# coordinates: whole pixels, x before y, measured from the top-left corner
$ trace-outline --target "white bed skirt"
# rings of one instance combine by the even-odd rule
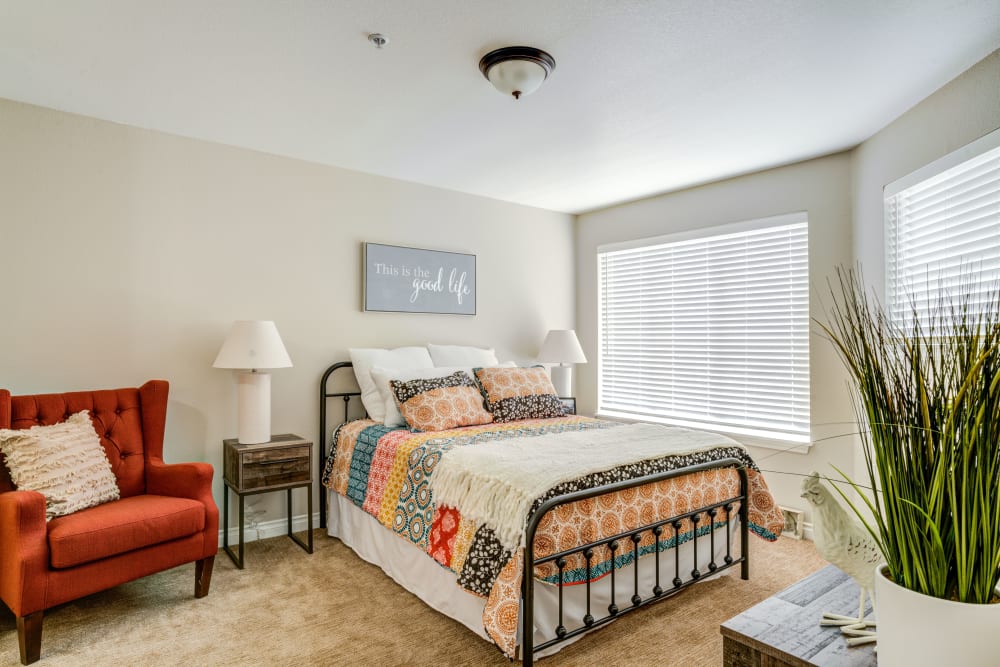
[[[328,534],[339,539],[365,560],[380,567],[394,580],[434,609],[461,623],[492,643],[484,628],[482,618],[486,600],[460,588],[454,572],[442,566],[413,544],[394,534],[344,496],[327,489],[328,509]],[[538,582],[535,587],[534,642],[536,646],[554,637],[558,619],[558,587]],[[582,624],[580,620],[586,613],[586,585],[564,586],[564,625],[570,630]],[[595,617],[603,617],[610,602],[610,576],[591,583],[591,606]],[[616,603],[620,609],[628,609],[633,591],[633,566],[627,566],[616,579]],[[639,595],[649,596],[655,583],[654,561],[651,555],[640,559]],[[669,592],[674,574],[674,550],[667,550],[660,555],[660,585]],[[709,535],[698,538],[698,569],[705,575],[714,557],[709,552]],[[682,579],[688,579],[693,563],[693,543],[689,541],[680,546],[680,566]],[[714,562],[721,565],[726,552],[725,528],[716,530]],[[739,554],[738,514],[731,525],[731,553],[735,559]],[[576,640],[579,636],[537,653],[536,657],[552,654]],[[702,581],[728,574],[728,570],[703,577]]]

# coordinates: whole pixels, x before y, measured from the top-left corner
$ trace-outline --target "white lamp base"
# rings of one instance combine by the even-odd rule
[[[572,366],[568,365],[557,365],[551,367],[550,372],[552,382],[558,396],[561,397],[572,397]]]
[[[241,372],[238,376],[238,405],[239,419],[238,440],[239,444],[257,444],[269,442],[271,438],[270,409],[270,374],[262,372]]]

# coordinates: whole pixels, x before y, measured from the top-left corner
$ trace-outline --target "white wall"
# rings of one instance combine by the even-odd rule
[[[577,393],[581,411],[596,410],[597,350],[597,302],[596,249],[601,244],[649,237],[800,210],[808,211],[810,224],[811,315],[823,320],[822,298],[829,302],[826,281],[837,265],[860,264],[869,283],[881,290],[884,272],[883,212],[882,191],[885,185],[1000,127],[1000,51],[996,51],[851,151],[835,155],[617,206],[579,216],[577,238],[577,329],[591,364],[577,366]],[[850,435],[854,418],[845,374],[829,343],[814,334],[811,346],[811,413],[815,445],[808,455],[778,454],[766,449],[750,448],[763,469],[778,471],[766,476],[780,504],[803,507],[797,474],[815,469],[834,476],[833,464],[859,480],[865,470],[859,439]]]
[[[237,434],[236,389],[232,373],[210,367],[233,319],[275,319],[295,367],[272,373],[272,430],[318,439],[318,381],[327,364],[346,358],[347,347],[437,343],[494,345],[503,358],[533,358],[547,330],[573,326],[573,220],[571,216],[109,123],[0,99],[0,277],[5,288],[0,316],[0,385],[17,394],[134,386],[154,377],[171,381],[165,452],[167,461],[206,461],[216,466],[215,496],[221,502],[221,439]],[[478,313],[475,317],[360,312],[362,240],[469,252],[477,255]],[[281,493],[260,497],[266,520],[280,519],[284,508]]]
[[[854,254],[861,264],[867,281],[878,290],[884,290],[883,190],[886,185],[963,146],[1000,127],[1000,49],[934,93],[857,147],[852,153],[852,181]]]
[[[870,288],[880,295],[885,295],[885,252],[883,190],[885,186],[937,159],[954,151],[1000,127],[1000,49],[934,93],[857,147],[852,153],[852,210],[854,255]],[[864,471],[863,453],[859,447],[856,451],[855,470]]]
[[[821,299],[827,294],[825,281],[838,264],[851,264],[850,157],[843,153],[613,207],[579,216],[577,239],[577,329],[590,363],[577,366],[577,397],[583,412],[596,410],[597,360],[597,247],[606,243],[645,238],[799,211],[807,211],[809,222],[809,254],[811,281],[810,312],[814,318],[823,318]],[[831,463],[850,473],[853,467],[852,440],[848,437],[825,438],[849,433],[852,413],[841,366],[828,342],[813,334],[810,345],[812,438],[817,441],[807,455],[754,447],[750,451],[762,469],[786,472],[765,475],[779,504],[806,509],[804,502],[799,498],[800,476],[815,470],[834,475]]]
[[[355,345],[394,346],[428,341],[496,345],[502,357],[533,358],[547,329],[575,325],[591,363],[577,366],[576,385],[581,413],[596,408],[596,246],[799,210],[809,212],[813,316],[821,317],[826,278],[836,265],[860,261],[870,282],[882,284],[882,186],[1000,126],[1000,52],[994,53],[849,153],[840,154],[580,215],[575,234],[570,216],[148,131],[0,100],[0,273],[6,289],[0,316],[0,386],[22,393],[136,385],[155,376],[172,381],[167,430],[167,460],[205,460],[216,465],[216,498],[221,499],[221,439],[236,434],[236,404],[233,377],[210,366],[232,319],[275,319],[296,366],[273,372],[273,430],[317,438],[317,384],[323,369]],[[361,242],[366,240],[471,252],[478,255],[478,315],[474,317],[360,313]],[[860,473],[857,447],[840,437],[853,416],[840,365],[826,342],[814,337],[811,347],[813,438],[821,441],[806,455],[753,450],[763,468],[793,473],[767,476],[780,503],[801,507],[796,474],[816,469],[832,474],[831,463]],[[269,520],[279,518],[284,506],[274,496],[262,502]]]

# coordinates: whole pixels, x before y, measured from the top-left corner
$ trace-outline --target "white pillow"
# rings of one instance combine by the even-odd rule
[[[28,429],[0,429],[0,451],[4,455],[11,479],[19,490],[32,490],[43,494],[46,499],[46,520],[117,499],[121,496],[116,479],[87,411],[85,410],[74,414],[63,422],[46,426],[34,426]]]
[[[498,365],[499,361],[493,348],[481,348],[468,346],[427,344],[427,348],[432,359],[434,367],[452,366],[471,367],[489,367]]]
[[[420,379],[445,377],[457,371],[463,371],[474,381],[471,368],[459,367],[435,367],[412,369],[407,369],[374,367],[371,371],[371,375],[382,398],[384,406],[384,425],[391,427],[405,426],[406,422],[400,411],[393,392],[389,384],[390,380],[406,381]]]
[[[371,369],[377,366],[391,368],[423,368],[435,366],[427,349],[423,347],[402,347],[390,350],[375,348],[350,348],[349,352],[361,394],[362,402],[370,418],[376,421],[383,421],[385,417],[384,401],[371,376]]]

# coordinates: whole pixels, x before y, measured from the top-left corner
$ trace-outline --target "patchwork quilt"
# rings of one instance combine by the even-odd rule
[[[460,587],[486,599],[483,622],[487,632],[508,657],[515,654],[524,547],[502,539],[472,507],[463,515],[463,507],[435,503],[432,488],[435,470],[449,451],[480,445],[495,447],[500,441],[534,438],[539,445],[559,437],[554,434],[614,429],[624,437],[627,431],[620,423],[577,416],[570,416],[463,427],[434,433],[386,427],[370,420],[349,421],[338,428],[334,447],[324,466],[323,484],[346,498],[456,574]],[[559,507],[543,519],[535,539],[536,558],[733,497],[739,493],[739,474],[733,469],[715,469],[641,486]],[[775,540],[783,527],[782,516],[756,466],[742,446],[732,443],[685,453],[655,457],[594,470],[553,486],[533,501],[528,515],[553,496],[720,459],[735,458],[746,464],[750,480],[749,529],[764,539]],[[696,527],[686,519],[678,530],[666,529],[658,540],[648,531],[637,547],[612,553],[607,547],[597,548],[588,568],[580,555],[570,558],[561,575],[565,584],[597,579],[645,554],[669,549],[727,523],[726,512],[720,508],[712,521],[703,521]],[[537,567],[534,574],[540,581],[557,582],[560,575],[553,564]],[[733,517],[738,511],[738,503],[730,512]]]

